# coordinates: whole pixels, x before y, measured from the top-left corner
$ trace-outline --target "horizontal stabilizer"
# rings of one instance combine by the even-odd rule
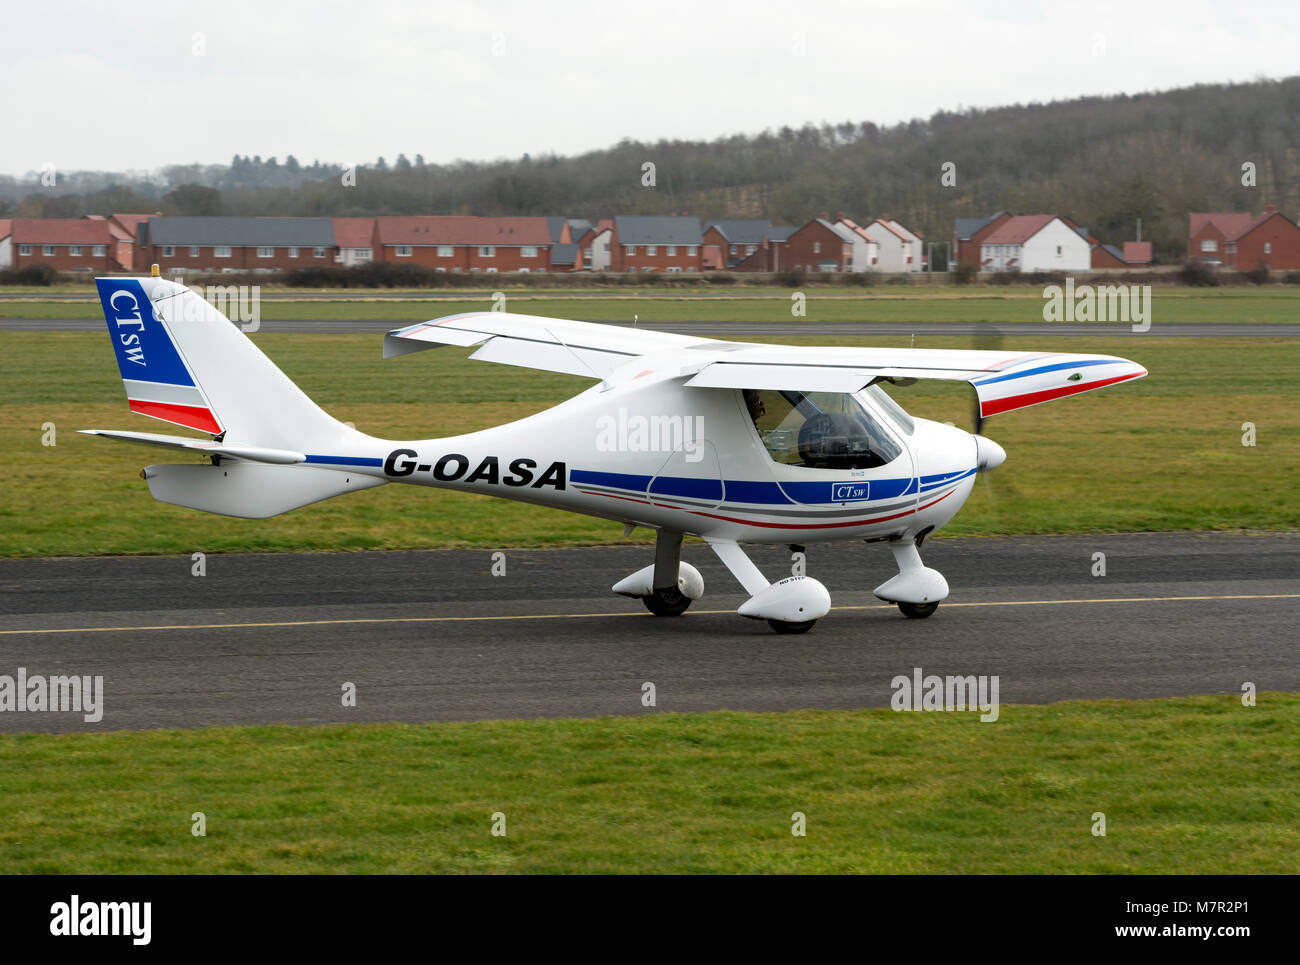
[[[266,518],[344,493],[384,485],[388,480],[342,471],[303,466],[244,463],[219,464],[159,465],[146,467],[142,473],[154,498],[162,502],[222,515],[243,518]]]
[[[169,435],[119,430],[78,430],[83,434],[93,435],[136,443],[180,450],[191,450],[199,453],[272,464],[293,464],[305,462],[305,454],[288,450],[241,446],[230,446],[214,441]]]

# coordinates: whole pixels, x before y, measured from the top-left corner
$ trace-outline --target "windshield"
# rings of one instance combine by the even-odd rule
[[[808,468],[857,469],[886,465],[901,455],[901,448],[852,394],[842,393],[746,389],[741,393],[757,431],[772,459],[783,464]]]
[[[915,427],[914,419],[878,384],[868,385],[864,390],[907,435],[912,435]]]

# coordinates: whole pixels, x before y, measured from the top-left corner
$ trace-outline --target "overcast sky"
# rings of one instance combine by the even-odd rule
[[[60,170],[150,170],[172,163],[227,163],[235,153],[354,163],[421,153],[430,161],[581,153],[622,139],[703,138],[820,121],[867,120],[890,123],[949,109],[1282,76],[1297,73],[1300,3],[1155,2],[1034,4],[1005,0],[768,3],[715,1],[403,2],[256,0],[100,3],[43,1],[6,5],[0,36],[0,173],[23,174],[51,161]]]

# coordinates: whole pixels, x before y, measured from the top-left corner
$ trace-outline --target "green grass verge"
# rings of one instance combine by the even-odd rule
[[[1014,323],[1043,322],[1042,288],[916,289],[885,286],[868,294],[837,289],[807,289],[805,322],[870,321],[890,323],[965,322]],[[715,321],[792,322],[790,289],[664,293],[631,292],[605,293],[598,297],[568,297],[562,292],[505,291],[508,310],[551,317],[630,322],[634,314],[644,323],[684,320]],[[1300,285],[1264,288],[1204,289],[1152,288],[1152,323],[1272,323],[1300,321]],[[260,303],[261,320],[272,329],[275,319],[376,319],[404,323],[493,307],[490,290],[474,295],[456,295],[425,300],[393,298],[383,291],[341,295],[336,300],[292,299],[292,293],[278,292]],[[0,318],[84,318],[98,315],[97,301],[42,301],[0,300]]]
[[[1132,358],[1147,366],[1152,375],[1137,382],[995,417],[984,430],[1008,449],[1008,463],[980,481],[966,507],[943,532],[950,535],[1284,528],[1300,526],[1300,503],[1292,497],[1300,456],[1300,408],[1295,403],[1300,339],[1162,339],[1119,336],[1087,340],[1087,349]],[[136,473],[147,463],[189,461],[181,455],[76,434],[81,427],[185,432],[127,411],[109,341],[100,333],[0,333],[0,454],[7,472],[0,498],[0,557],[301,550],[338,550],[571,545],[615,541],[621,532],[616,524],[493,498],[393,485],[332,500],[269,520],[247,521],[207,515],[154,502]],[[555,404],[590,384],[586,379],[468,361],[462,351],[450,348],[384,362],[375,336],[258,334],[257,343],[330,413],[382,438],[408,439],[449,435],[504,423]],[[965,384],[918,383],[895,394],[914,414],[969,426],[970,390]],[[1008,350],[1068,347],[1068,343],[1008,338]],[[926,338],[929,347],[970,347],[966,338]],[[1257,446],[1242,447],[1242,423],[1257,426]],[[42,446],[44,424],[54,423],[57,446]],[[854,344],[853,339],[787,339],[808,344]],[[906,345],[907,338],[880,337],[877,345]]]
[[[1231,696],[1003,707],[997,723],[979,723],[977,714],[811,711],[769,715],[735,713],[455,724],[273,727],[0,738],[0,867],[11,873],[569,872],[852,873],[1295,873],[1300,852],[1300,695],[1267,693],[1250,709]],[[206,815],[206,837],[190,834],[194,811]],[[791,835],[793,812],[806,815],[806,837]],[[493,813],[505,814],[505,837],[490,834]],[[1106,836],[1093,836],[1093,813],[1105,813]]]

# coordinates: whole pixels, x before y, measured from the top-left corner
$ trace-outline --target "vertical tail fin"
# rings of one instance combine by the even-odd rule
[[[187,287],[156,278],[100,278],[95,280],[132,412],[215,434],[225,433],[225,441],[250,445],[310,451],[311,447],[334,445],[355,433],[320,409],[228,319]]]

